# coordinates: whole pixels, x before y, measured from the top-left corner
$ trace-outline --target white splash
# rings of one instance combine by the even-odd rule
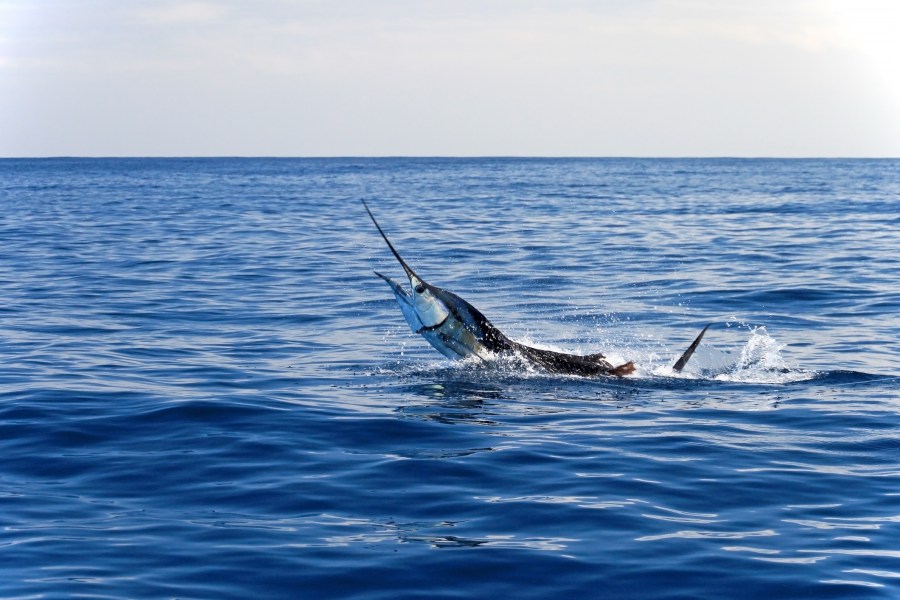
[[[752,383],[779,384],[807,380],[816,376],[816,372],[799,369],[791,369],[787,367],[782,351],[787,346],[779,342],[769,335],[764,326],[759,326],[750,330],[750,336],[740,353],[740,357],[736,363],[725,372],[715,375],[714,380],[721,381]]]

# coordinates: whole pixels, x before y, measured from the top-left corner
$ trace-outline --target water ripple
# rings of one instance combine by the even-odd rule
[[[310,589],[320,596],[378,600],[397,597],[634,598],[894,598],[900,594],[900,498],[895,483],[900,467],[897,295],[898,161],[683,159],[56,159],[0,161],[0,296],[0,454],[0,597],[294,598]],[[514,339],[566,352],[598,352],[639,364],[636,378],[596,380],[549,375],[512,361],[450,364],[408,330],[387,288],[371,271],[402,274],[357,201],[364,194],[401,253],[430,281],[464,296]],[[715,323],[684,373],[670,367],[701,327]]]

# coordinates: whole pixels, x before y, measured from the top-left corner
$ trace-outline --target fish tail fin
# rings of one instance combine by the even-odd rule
[[[609,366],[609,374],[620,377],[631,374],[635,371],[635,367],[633,360],[614,368],[609,362],[604,354],[600,353],[596,353],[587,356],[584,358]]]
[[[699,345],[704,335],[711,324],[707,324],[700,333],[694,340],[685,352],[681,356],[672,367],[674,371],[679,372],[683,369]]]
[[[610,374],[620,377],[631,374],[635,371],[635,367],[634,362],[630,361],[617,367],[615,367],[610,370]]]

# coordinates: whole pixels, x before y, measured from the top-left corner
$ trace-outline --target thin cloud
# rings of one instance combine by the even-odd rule
[[[136,13],[140,20],[150,24],[163,25],[202,23],[214,22],[226,17],[228,10],[221,4],[215,4],[208,2],[176,2],[138,11]]]
[[[227,0],[120,2],[93,0],[6,3],[0,2],[0,128],[0,154],[41,154],[37,140],[48,140],[46,154],[347,154],[814,155],[897,155],[900,95],[893,73],[900,58],[891,28],[900,9],[886,0],[761,0],[751,3],[724,3],[718,0],[495,0],[378,1],[266,0],[250,3]],[[82,125],[93,133],[79,138]]]

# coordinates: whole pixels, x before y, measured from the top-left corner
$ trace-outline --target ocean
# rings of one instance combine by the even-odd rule
[[[0,598],[429,598],[886,598],[900,594],[900,160],[423,158],[269,159],[59,159],[0,159]],[[595,379],[552,375],[501,360],[451,363],[408,328],[388,286],[373,271],[402,280],[403,272],[364,211],[364,198],[400,253],[425,280],[464,297],[511,338],[542,347],[636,362],[632,377]],[[713,324],[687,369],[675,374],[671,365],[706,324]]]

